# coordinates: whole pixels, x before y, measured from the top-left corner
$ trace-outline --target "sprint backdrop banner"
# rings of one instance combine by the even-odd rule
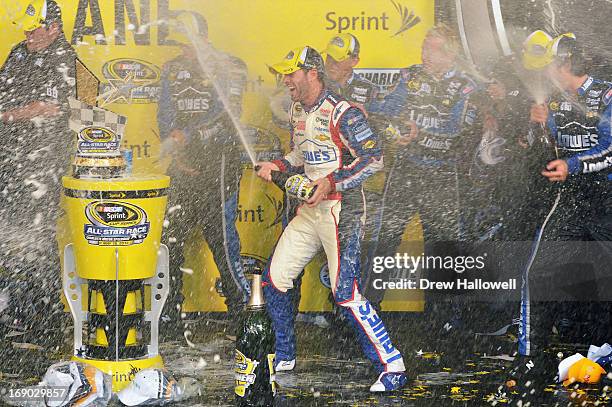
[[[288,149],[288,133],[274,118],[270,108],[270,100],[276,89],[275,77],[268,72],[267,65],[282,59],[290,49],[308,44],[321,51],[333,35],[347,32],[356,35],[361,44],[360,62],[356,69],[384,90],[396,82],[398,69],[420,62],[420,47],[426,31],[434,23],[434,2],[429,0],[356,0],[337,2],[318,0],[291,2],[275,0],[56,0],[62,9],[65,34],[84,63],[101,80],[98,105],[128,117],[123,146],[133,150],[135,172],[163,172],[168,162],[159,159],[160,142],[155,118],[160,87],[159,78],[162,65],[180,53],[179,47],[167,45],[168,28],[158,24],[184,10],[198,12],[208,20],[210,42],[217,48],[242,59],[248,66],[248,81],[241,120],[256,136],[252,138],[256,150],[264,151],[273,147],[278,151]],[[242,181],[237,223],[242,243],[242,253],[263,261],[269,254],[282,228],[279,215],[282,210],[282,193],[274,187],[262,185],[247,167]],[[193,275],[185,281],[186,311],[220,311],[225,309],[222,299],[213,290],[218,272],[206,247],[196,245],[192,250]],[[325,286],[321,283],[320,270],[325,268],[322,256],[318,256],[309,266],[304,278],[301,310],[316,311],[329,309]],[[5,59],[11,48],[25,37],[11,22],[25,10],[28,0],[0,0],[0,21],[4,40],[0,45],[0,58]],[[384,309],[408,311],[422,309],[422,297],[411,291],[401,298],[385,296]]]

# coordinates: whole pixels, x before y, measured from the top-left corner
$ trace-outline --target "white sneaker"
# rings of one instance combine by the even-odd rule
[[[407,382],[407,378],[404,372],[384,372],[379,375],[377,380],[370,388],[370,392],[389,392],[393,391],[398,390],[405,386]]]
[[[285,371],[291,371],[295,368],[296,361],[294,358],[293,360],[287,361],[281,360],[276,364],[275,369],[276,372]]]

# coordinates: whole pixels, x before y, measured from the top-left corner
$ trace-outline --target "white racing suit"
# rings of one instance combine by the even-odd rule
[[[281,160],[275,162],[282,172],[303,172],[311,181],[327,177],[333,187],[327,198],[314,208],[303,206],[299,208],[295,217],[283,232],[264,276],[264,291],[276,337],[276,360],[293,360],[296,356],[293,303],[292,298],[294,281],[322,246],[326,253],[333,295],[336,303],[355,330],[363,350],[378,371],[396,372],[405,370],[401,354],[393,345],[382,321],[368,300],[362,296],[360,285],[360,244],[365,207],[361,185],[363,181],[383,167],[381,147],[378,138],[371,130],[363,113],[335,94],[326,89],[312,108],[307,110],[298,103],[293,103],[290,112],[292,151]]]

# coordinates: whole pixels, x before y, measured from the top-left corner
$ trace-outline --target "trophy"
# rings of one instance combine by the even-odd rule
[[[86,104],[70,97],[70,127],[77,135],[77,151],[73,163],[73,178],[99,178],[104,179],[121,177],[125,175],[126,167],[126,160],[120,148],[124,130],[127,121],[125,117],[104,109]]]

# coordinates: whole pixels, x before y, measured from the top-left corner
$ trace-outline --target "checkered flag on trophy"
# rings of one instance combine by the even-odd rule
[[[107,128],[116,134],[119,139],[122,138],[127,121],[126,117],[99,107],[92,106],[73,98],[69,98],[70,110],[70,118],[69,122],[70,128],[78,134],[86,127],[96,127]]]

